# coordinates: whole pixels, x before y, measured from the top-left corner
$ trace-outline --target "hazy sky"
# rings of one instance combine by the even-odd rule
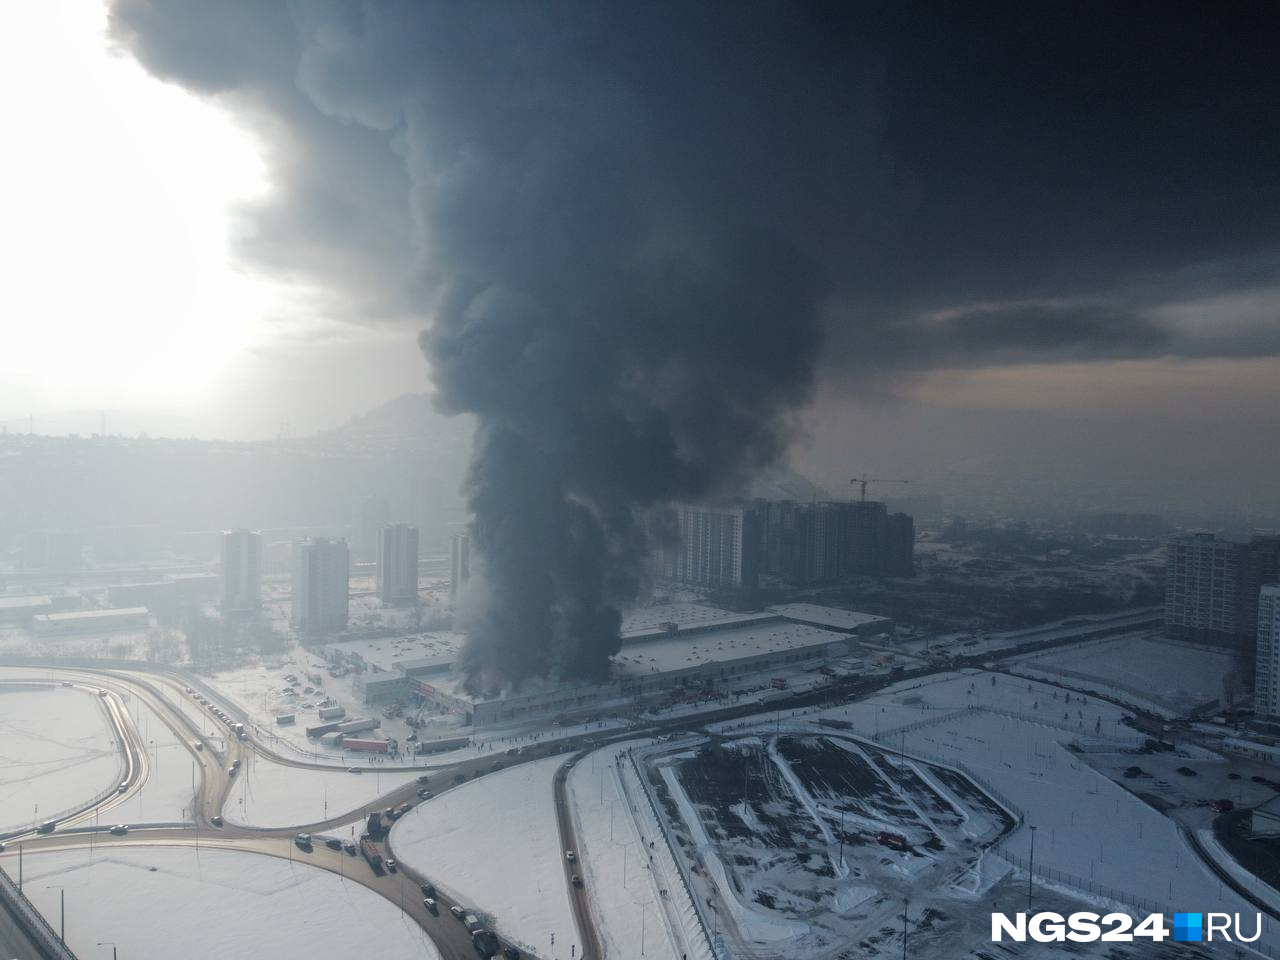
[[[735,111],[790,97],[801,119],[777,131],[759,127],[767,159],[727,178],[726,190],[766,184],[782,204],[813,220],[808,237],[832,280],[821,304],[824,342],[796,459],[830,483],[851,469],[935,475],[948,469],[1040,464],[1047,475],[1088,475],[1132,486],[1143,473],[1165,480],[1191,454],[1206,495],[1249,496],[1274,469],[1280,379],[1280,165],[1274,4],[1216,9],[1159,5],[1036,6],[790,5],[787,29],[814,35],[794,48],[796,75],[769,61],[777,85],[738,99],[711,70],[675,97],[711,106],[728,139],[741,134]],[[414,338],[434,309],[419,287],[436,239],[422,234],[423,184],[412,176],[416,108],[433,73],[412,26],[426,4],[117,3],[114,36],[129,52],[110,52],[104,7],[90,0],[49,0],[8,10],[0,51],[0,98],[13,135],[3,178],[4,352],[0,416],[13,430],[63,411],[110,409],[114,428],[252,437],[313,430],[429,382]],[[787,171],[842,186],[828,210],[810,206],[821,191],[789,182]],[[626,89],[625,57],[601,73],[601,103]]]

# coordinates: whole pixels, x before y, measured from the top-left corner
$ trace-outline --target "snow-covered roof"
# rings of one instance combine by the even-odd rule
[[[842,630],[852,630],[879,621],[888,621],[885,617],[839,608],[807,603],[789,603],[772,606],[768,609],[790,620],[830,627]]]
[[[704,634],[683,635],[678,633],[661,639],[628,644],[612,659],[624,673],[633,674],[680,670],[712,662],[724,662],[778,652],[822,647],[848,641],[845,635],[814,626],[770,618],[768,622],[727,628]]]
[[[639,607],[624,614],[621,629],[623,638],[659,632],[665,623],[676,623],[682,629],[742,622],[747,623],[762,619],[769,619],[769,615],[737,613],[706,604],[690,602],[679,602]]]
[[[406,636],[344,641],[328,645],[327,649],[355,655],[368,664],[389,672],[399,665],[406,666],[426,660],[455,657],[463,642],[463,635],[450,631],[433,631]]]
[[[35,615],[34,619],[39,622],[50,623],[84,621],[99,619],[124,619],[147,615],[149,610],[145,607],[127,607],[123,608],[100,609]]]

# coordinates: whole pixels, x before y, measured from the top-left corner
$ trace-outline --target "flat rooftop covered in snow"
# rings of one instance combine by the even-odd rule
[[[665,624],[674,623],[681,629],[703,628],[736,623],[749,623],[763,619],[771,619],[773,615],[756,613],[737,613],[706,604],[690,602],[680,602],[642,607],[626,612],[623,616],[621,630],[623,638],[653,634],[662,632]]]
[[[32,620],[39,624],[56,624],[91,623],[121,621],[148,616],[149,612],[147,607],[125,607],[42,614],[36,614]]]
[[[628,644],[612,659],[620,672],[627,676],[685,670],[701,666],[772,655],[793,653],[820,656],[833,644],[840,644],[843,652],[847,652],[847,635],[827,629],[771,617],[760,623],[747,623],[740,627],[729,627],[705,634],[684,635],[677,633],[661,639]]]
[[[839,608],[807,603],[789,603],[768,607],[769,610],[791,621],[825,627],[848,633],[857,633],[864,634],[887,631],[893,629],[893,622],[886,617]]]
[[[455,659],[464,639],[462,634],[449,631],[432,631],[405,636],[345,641],[330,644],[325,647],[326,652],[335,651],[357,658],[367,666],[389,672],[402,665],[407,667],[416,662],[427,661],[438,662],[446,658],[448,663]]]

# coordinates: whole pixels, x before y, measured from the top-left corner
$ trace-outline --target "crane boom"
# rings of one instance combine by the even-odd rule
[[[860,501],[865,503],[866,497],[866,488],[869,483],[887,483],[910,484],[909,480],[879,478],[870,477],[864,473],[863,475],[853,477],[850,481],[851,484],[858,484],[860,488]]]

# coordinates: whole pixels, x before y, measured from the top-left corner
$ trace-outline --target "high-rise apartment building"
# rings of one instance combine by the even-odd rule
[[[1246,552],[1243,545],[1220,539],[1209,532],[1173,538],[1167,545],[1165,612],[1166,632],[1171,638],[1236,646],[1239,638],[1239,617],[1241,609],[1242,572],[1246,561]]]
[[[220,546],[220,609],[223,616],[241,616],[258,614],[261,607],[262,550],[262,538],[259,533],[245,529],[223,531]]]
[[[755,512],[741,507],[717,508],[681,505],[669,508],[651,518],[651,533],[655,549],[652,554],[655,575],[674,582],[713,589],[738,590],[755,589],[758,566],[756,559],[759,537],[754,527]]]
[[[295,628],[304,635],[313,636],[342,631],[347,628],[349,609],[349,580],[350,562],[346,541],[320,538],[296,542],[294,549],[292,584],[292,621]]]
[[[457,531],[450,535],[450,600],[456,600],[461,590],[470,577],[470,553],[471,543],[469,534],[463,531]]]
[[[1272,723],[1280,723],[1280,582],[1260,586],[1257,607],[1255,702],[1254,710],[1257,720]]]
[[[1255,536],[1247,543],[1232,542],[1207,533],[1172,538],[1167,545],[1165,616],[1167,634],[1175,638],[1252,649],[1258,627],[1260,591],[1263,585],[1280,580],[1280,536]]]
[[[418,600],[418,555],[419,529],[404,522],[385,525],[380,531],[377,555],[377,588],[380,599],[385,603],[408,603]]]

